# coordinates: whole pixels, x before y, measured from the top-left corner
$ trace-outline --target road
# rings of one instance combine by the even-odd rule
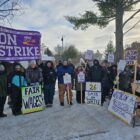
[[[75,97],[73,101],[74,105],[70,106],[65,102],[65,106],[61,107],[59,104],[58,98],[58,94],[56,94],[55,97],[54,102],[54,106],[51,108],[46,108],[45,110],[38,112],[30,114],[17,116],[13,116],[8,106],[5,107],[5,111],[8,115],[8,117],[6,118],[0,118],[0,140],[140,140],[140,127],[137,127],[133,128],[125,124],[120,120],[111,114],[107,109],[107,102],[102,108],[101,106],[87,105],[81,105],[76,103],[75,99]]]

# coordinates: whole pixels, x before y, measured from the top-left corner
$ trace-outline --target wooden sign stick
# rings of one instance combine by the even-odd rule
[[[80,83],[81,87],[81,104],[83,104],[83,94],[82,93],[83,87],[82,83]]]
[[[137,61],[135,61],[135,67],[134,80],[134,84],[136,81],[137,69]]]
[[[68,98],[68,103],[70,106],[70,97],[69,88],[69,84],[67,84],[67,92],[68,96],[67,94]]]

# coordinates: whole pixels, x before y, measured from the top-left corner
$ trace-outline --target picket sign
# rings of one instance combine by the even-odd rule
[[[71,75],[67,73],[63,76],[64,84],[67,84],[65,85],[70,84],[71,84]]]
[[[133,95],[125,92],[123,91],[118,90],[114,90],[110,103],[108,109],[109,111],[122,120],[126,123],[130,125],[131,125],[133,114],[136,101],[136,96]]]
[[[78,77],[78,83],[84,83],[85,81],[85,73],[83,72],[79,72],[77,79]]]
[[[95,82],[86,82],[86,86],[85,97],[85,101],[88,105],[89,104],[101,105],[101,93],[102,95],[101,90],[101,83]]]
[[[138,51],[136,50],[126,50],[125,53],[125,59],[127,63],[127,65],[134,65],[134,64],[138,57]]]
[[[85,53],[85,60],[93,60],[93,51],[91,50],[87,50]]]
[[[39,85],[34,86],[22,87],[22,113],[25,114],[34,112],[43,110],[44,108],[44,96],[42,92],[42,87]]]
[[[114,63],[114,54],[113,53],[109,53],[108,56],[108,62],[110,63]]]
[[[100,92],[101,90],[101,83],[97,82],[86,82],[86,91],[95,91]]]
[[[127,64],[125,60],[120,60],[118,64],[118,70],[120,71],[124,71],[126,64]]]

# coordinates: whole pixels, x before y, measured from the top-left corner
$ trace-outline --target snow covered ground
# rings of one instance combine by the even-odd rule
[[[7,107],[9,106],[5,106],[5,113],[9,114],[7,118],[0,118],[0,140],[140,140],[140,127],[137,127],[133,128],[125,124],[110,113],[107,110],[107,103],[102,107],[98,106],[86,105],[80,105],[76,103],[75,98],[75,93],[74,95],[73,106],[69,106],[65,101],[65,107],[61,107],[59,104],[58,97],[58,93],[56,93],[54,102],[54,106],[51,108],[47,108],[43,111],[25,115],[16,116],[16,117],[12,115],[11,110]]]

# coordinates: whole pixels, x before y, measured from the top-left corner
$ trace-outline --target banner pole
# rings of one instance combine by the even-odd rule
[[[83,87],[82,83],[80,83],[81,87],[81,104],[83,104],[83,97],[82,93]]]
[[[116,78],[117,84],[117,89],[119,89],[119,71],[117,67],[117,74]],[[117,65],[118,67],[118,62]]]

